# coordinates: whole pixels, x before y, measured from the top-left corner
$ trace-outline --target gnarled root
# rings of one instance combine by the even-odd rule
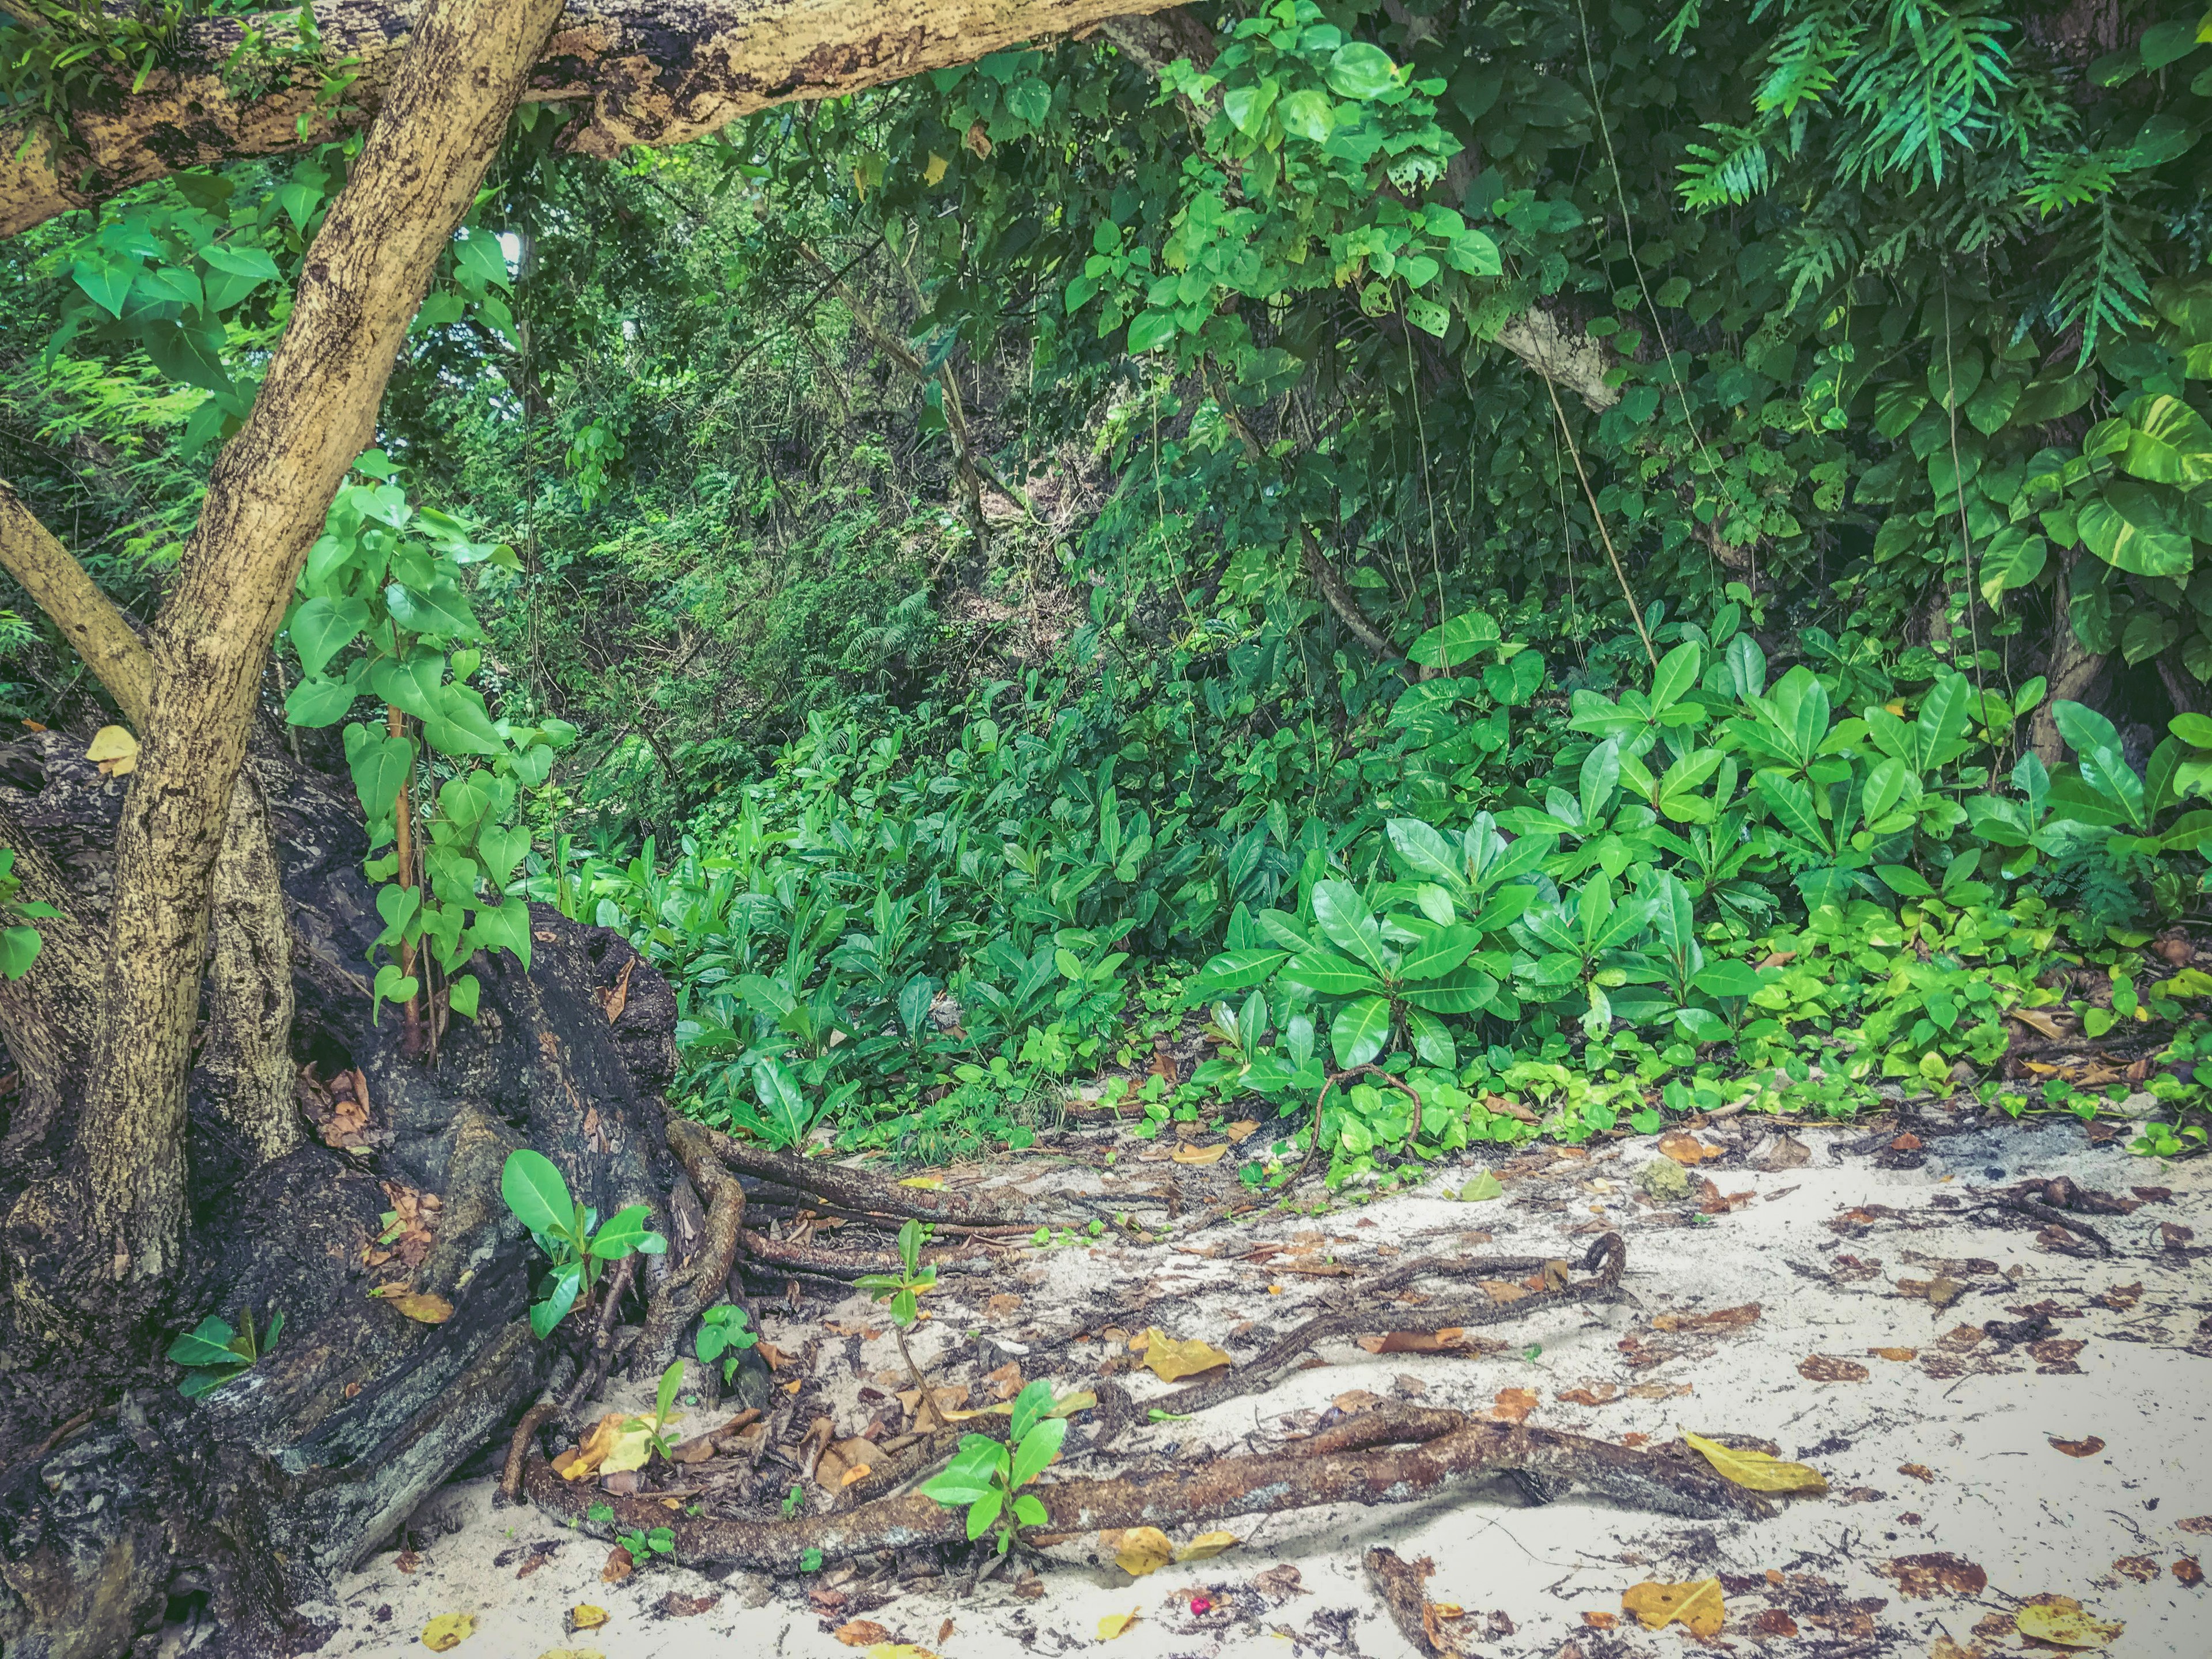
[[[1702,1519],[1767,1518],[1776,1511],[1771,1501],[1691,1463],[1556,1431],[1493,1422],[1455,1412],[1428,1412],[1416,1422],[1393,1413],[1381,1426],[1392,1435],[1424,1436],[1418,1443],[1384,1451],[1327,1442],[1281,1452],[1217,1459],[1191,1469],[1122,1478],[1063,1480],[1031,1488],[1048,1512],[1042,1532],[1073,1533],[1145,1526],[1169,1528],[1227,1517],[1348,1503],[1369,1505],[1421,1500],[1472,1477],[1510,1473],[1546,1493],[1579,1488],[1638,1508]],[[658,1501],[580,1491],[534,1455],[526,1466],[525,1485],[533,1500],[598,1530],[666,1524],[676,1533],[676,1559],[690,1565],[723,1564],[783,1573],[797,1572],[810,1550],[828,1560],[918,1546],[961,1543],[966,1538],[965,1514],[919,1493],[880,1499],[840,1513],[781,1522],[672,1516]],[[611,1504],[613,1522],[592,1523],[584,1511],[597,1502]]]

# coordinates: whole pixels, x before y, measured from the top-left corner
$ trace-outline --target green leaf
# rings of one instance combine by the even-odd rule
[[[465,1018],[475,1018],[477,1015],[480,996],[479,982],[473,975],[463,975],[451,981],[448,987],[448,1002],[453,1012]]]
[[[590,1254],[602,1260],[618,1260],[634,1252],[647,1255],[662,1254],[666,1242],[649,1227],[650,1213],[644,1205],[629,1206],[605,1222],[592,1237]]]
[[[1286,132],[1312,143],[1325,143],[1334,129],[1335,106],[1320,91],[1310,88],[1294,93],[1281,100],[1277,111],[1278,118]]]
[[[307,678],[296,684],[287,696],[284,707],[289,723],[310,729],[326,727],[348,715],[359,695],[352,683],[326,678]]]
[[[1702,649],[1693,640],[1676,647],[1662,659],[1655,677],[1650,698],[1654,713],[1663,711],[1679,702],[1697,684],[1702,662]]]
[[[1361,100],[1374,100],[1396,85],[1396,67],[1387,52],[1370,43],[1354,41],[1340,47],[1332,57],[1325,75],[1329,87],[1341,97]]]
[[[1059,1453],[1069,1425],[1065,1419],[1050,1419],[1038,1424],[1019,1437],[1019,1445],[1013,1457],[1012,1483],[1016,1488],[1029,1482],[1044,1469]]]
[[[1032,1427],[1048,1415],[1054,1403],[1054,1392],[1050,1382],[1039,1378],[1028,1383],[1018,1395],[1011,1408],[1009,1424],[1010,1440],[1019,1442]]]
[[[532,1233],[550,1237],[564,1232],[571,1224],[574,1206],[564,1178],[549,1158],[531,1148],[518,1148],[508,1155],[502,1170],[501,1191],[507,1206]]]
[[[2045,568],[2048,544],[2042,536],[2031,534],[2018,526],[2008,526],[1999,530],[1984,550],[1980,562],[1981,590],[1985,600],[1994,607],[2004,592],[2030,587]]]
[[[970,1507],[966,1523],[966,1536],[971,1540],[978,1539],[991,1529],[1004,1508],[1005,1493],[994,1486],[977,1498]]]
[[[393,618],[404,629],[426,637],[446,640],[471,639],[480,636],[481,628],[458,589],[439,588],[422,592],[396,580],[385,587],[385,601]]]
[[[1494,1172],[1485,1169],[1463,1184],[1457,1195],[1462,1201],[1475,1202],[1496,1200],[1504,1197],[1504,1189],[1501,1182]]]
[[[2127,471],[2140,479],[2188,489],[2212,480],[2212,428],[2194,408],[2173,395],[2160,393],[2146,398],[2133,410],[2122,463]]]
[[[181,1334],[173,1341],[165,1355],[171,1362],[189,1366],[227,1366],[237,1364],[240,1356],[228,1346],[238,1334],[228,1322],[216,1316],[210,1316],[191,1331]]]
[[[1390,1005],[1389,1000],[1377,994],[1357,999],[1340,1010],[1330,1025],[1331,1045],[1340,1069],[1370,1063],[1381,1052],[1390,1029]]]
[[[757,1062],[752,1071],[756,1095],[767,1114],[773,1144],[780,1149],[799,1146],[812,1124],[813,1115],[797,1074],[782,1060],[769,1058]]]
[[[346,744],[352,780],[368,819],[374,823],[391,817],[414,764],[414,746],[408,738],[376,732],[365,726],[349,727],[348,738],[360,732],[360,739]]]
[[[1462,924],[1437,928],[1425,939],[1407,947],[1400,963],[1399,975],[1406,981],[1424,981],[1439,978],[1459,967],[1482,941],[1476,928]]]
[[[18,925],[0,929],[0,975],[10,980],[20,980],[34,963],[44,943],[34,927]]]
[[[2114,483],[2101,495],[2081,504],[2076,519],[2082,542],[2102,559],[2118,568],[2139,575],[2178,578],[2188,576],[2194,564],[2191,537],[2174,518],[2166,498],[2147,484]]]
[[[304,601],[293,613],[289,630],[304,674],[311,679],[321,675],[329,660],[368,627],[371,614],[366,603],[356,598],[317,597]]]
[[[1170,342],[1177,332],[1177,325],[1172,313],[1148,309],[1130,321],[1127,335],[1127,350],[1133,355],[1141,355]]]
[[[1365,969],[1331,952],[1311,950],[1292,957],[1282,969],[1285,977],[1324,995],[1348,995],[1380,988],[1381,981]]]

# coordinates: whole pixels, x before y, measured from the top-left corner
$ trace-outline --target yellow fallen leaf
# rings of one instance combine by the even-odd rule
[[[1171,1160],[1180,1164],[1191,1165],[1211,1164],[1218,1162],[1228,1149],[1227,1143],[1223,1143],[1203,1148],[1185,1143],[1177,1145],[1171,1155]]]
[[[848,1468],[840,1479],[840,1486],[848,1486],[867,1477],[872,1472],[872,1466],[866,1464],[859,1464]]]
[[[1187,1561],[1209,1559],[1233,1547],[1242,1541],[1236,1534],[1224,1531],[1215,1531],[1202,1534],[1176,1550],[1177,1561]]]
[[[468,1613],[449,1613],[436,1617],[428,1621],[421,1637],[424,1644],[434,1651],[442,1652],[451,1649],[474,1632],[474,1615]]]
[[[2100,1620],[2091,1616],[2073,1599],[2056,1596],[2023,1607],[2016,1613],[2016,1625],[2022,1636],[2065,1647],[2085,1648],[2103,1646],[2118,1638],[2124,1627],[2121,1622]]]
[[[454,1311],[453,1304],[446,1298],[431,1293],[416,1292],[397,1298],[392,1304],[403,1315],[411,1320],[428,1324],[440,1324],[449,1319]]]
[[[1125,1632],[1139,1617],[1140,1609],[1133,1609],[1128,1613],[1109,1614],[1100,1620],[1097,1628],[1097,1639],[1103,1641],[1113,1639]]]
[[[937,1656],[930,1650],[914,1644],[885,1642],[871,1645],[863,1650],[869,1659],[938,1659]]]
[[[129,731],[119,726],[102,726],[95,734],[87,751],[87,758],[98,763],[98,769],[103,775],[114,776],[126,775],[134,770],[140,744]]]
[[[1164,1532],[1153,1527],[1139,1527],[1121,1531],[1115,1540],[1115,1564],[1133,1577],[1144,1577],[1175,1559],[1174,1546]]]
[[[1198,1339],[1182,1340],[1170,1338],[1153,1328],[1146,1332],[1143,1364],[1164,1381],[1171,1382],[1234,1363],[1229,1354]]]
[[[947,159],[931,152],[929,155],[924,175],[926,185],[933,186],[943,179],[949,165]]]
[[[1828,1484],[1817,1470],[1801,1463],[1785,1462],[1762,1452],[1732,1449],[1686,1431],[1682,1437],[1687,1444],[1700,1453],[1717,1473],[1733,1483],[1761,1492],[1826,1492]]]
[[[1642,1583],[1623,1593],[1622,1609],[1636,1616],[1647,1629],[1656,1630],[1679,1620],[1694,1635],[1702,1638],[1716,1635],[1723,1626],[1725,1612],[1721,1583],[1717,1577],[1685,1583]]]
[[[610,1615],[605,1607],[591,1604],[579,1604],[571,1609],[568,1617],[568,1626],[573,1630],[582,1630],[596,1628],[607,1624]]]
[[[896,1183],[903,1187],[926,1190],[937,1190],[944,1188],[945,1182],[941,1176],[926,1175],[902,1179]]]
[[[539,1656],[538,1659],[605,1659],[602,1650],[576,1648],[550,1649]]]
[[[614,1446],[599,1466],[602,1473],[611,1474],[643,1468],[651,1457],[653,1448],[653,1419],[648,1416],[629,1416],[618,1431]],[[665,1421],[672,1424],[679,1419],[681,1413],[673,1414]]]

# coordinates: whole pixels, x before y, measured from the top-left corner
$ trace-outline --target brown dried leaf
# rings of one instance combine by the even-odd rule
[[[1171,1155],[1171,1161],[1183,1165],[1209,1165],[1218,1162],[1230,1148],[1225,1142],[1202,1148],[1185,1143],[1177,1145]]]
[[[1917,1463],[1909,1462],[1899,1466],[1897,1473],[1932,1485],[1936,1479],[1934,1473],[1927,1466]]]
[[[2142,1583],[2152,1583],[2161,1576],[2161,1567],[2154,1557],[2139,1555],[2117,1559],[2112,1565],[2112,1571],[2120,1577]]]
[[[1757,1322],[1761,1316],[1762,1304],[1754,1303],[1702,1314],[1671,1313],[1657,1315],[1651,1322],[1653,1328],[1664,1331],[1706,1331],[1746,1327]]]
[[[627,1548],[618,1545],[611,1550],[601,1574],[602,1582],[617,1583],[628,1578],[635,1571],[635,1563]]]
[[[2175,1559],[2171,1565],[2171,1571],[2175,1579],[2185,1586],[2192,1588],[2203,1582],[2203,1575],[2200,1563],[2193,1558],[2184,1557]]]
[[[833,1633],[836,1640],[849,1647],[861,1648],[896,1639],[891,1632],[881,1625],[865,1619],[856,1619],[839,1626]]]
[[[1953,1553],[1939,1552],[1900,1557],[1875,1567],[1875,1571],[1895,1581],[1901,1598],[1911,1600],[1947,1595],[1968,1598],[1978,1596],[1987,1588],[1987,1574],[1980,1566]]]
[[[392,1305],[405,1316],[418,1322],[434,1325],[443,1323],[453,1316],[454,1310],[451,1302],[442,1297],[429,1293],[417,1292],[391,1299]]]
[[[1657,1150],[1664,1156],[1680,1164],[1693,1166],[1706,1159],[1724,1156],[1724,1150],[1706,1145],[1690,1133],[1680,1131],[1671,1131],[1661,1136]]]
[[[718,1591],[694,1596],[672,1589],[663,1599],[659,1607],[664,1615],[671,1617],[688,1617],[704,1613],[718,1605],[721,1598],[721,1592]]]
[[[1797,1368],[1801,1376],[1816,1382],[1865,1382],[1870,1379],[1871,1370],[1857,1362],[1836,1357],[1815,1354],[1801,1362]]]
[[[1493,1407],[1488,1414],[1492,1419],[1516,1425],[1525,1421],[1539,1405],[1539,1397],[1534,1391],[1524,1389],[1509,1388],[1497,1391]]]
[[[1917,1358],[1917,1350],[1909,1347],[1876,1347],[1865,1350],[1869,1355],[1897,1363],[1907,1363]]]
[[[2105,1449],[2106,1443],[2100,1437],[2091,1436],[2077,1441],[2064,1440],[2055,1437],[2047,1437],[2051,1446],[2069,1457],[2086,1458],[2095,1455]]]
[[[1455,1346],[1465,1334],[1463,1328],[1444,1328],[1433,1333],[1395,1332],[1379,1337],[1362,1337],[1358,1345],[1370,1354],[1426,1353],[1443,1352]]]

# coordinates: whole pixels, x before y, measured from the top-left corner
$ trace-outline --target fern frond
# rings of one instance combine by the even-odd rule
[[[2081,356],[2085,360],[2093,353],[2102,333],[2142,325],[2150,289],[2142,270],[2150,256],[2124,227],[2110,196],[2098,199],[2096,217],[2087,237],[2072,242],[2064,253],[2064,275],[2054,297],[2053,306],[2062,327],[2081,326],[2082,333]]]
[[[1741,204],[1765,191],[1771,182],[1771,163],[1765,143],[1766,129],[1708,123],[1704,130],[1725,141],[1720,147],[1693,143],[1686,146],[1692,159],[1680,165],[1684,179],[1680,188],[1686,204],[1694,210]]]

